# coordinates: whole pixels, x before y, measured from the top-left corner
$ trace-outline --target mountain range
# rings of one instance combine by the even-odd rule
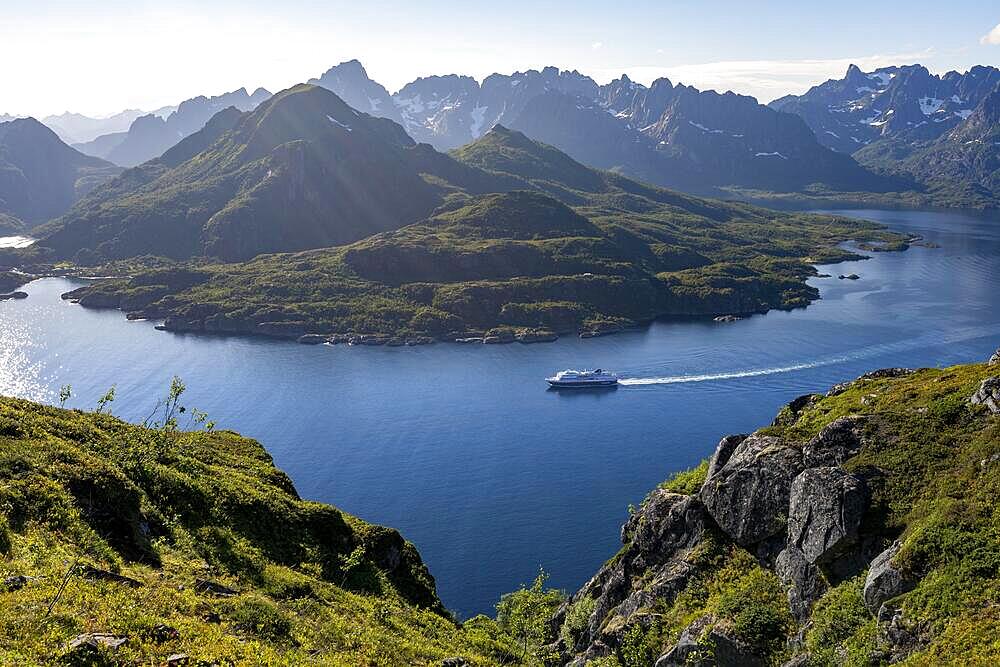
[[[63,143],[53,131],[38,121],[29,118],[0,122],[0,224],[9,231],[25,224],[29,226],[43,222],[64,212],[75,202],[99,184],[122,171],[106,161],[82,154]]]
[[[329,90],[304,84],[281,93],[251,113],[226,112],[159,159],[126,172],[41,231],[33,253],[90,264],[154,253],[195,262],[180,265],[149,259],[127,262],[129,278],[96,283],[66,296],[88,306],[124,308],[135,316],[162,319],[170,330],[246,333],[288,337],[359,333],[383,341],[478,336],[501,340],[581,331],[605,332],[665,315],[748,313],[806,305],[819,294],[804,281],[816,271],[808,264],[856,256],[835,246],[849,238],[905,244],[905,240],[867,223],[816,215],[779,213],[739,203],[707,200],[636,182],[619,174],[589,168],[556,149],[499,125],[478,140],[448,155],[412,141],[398,124],[353,110]]]
[[[471,78],[453,75],[419,78],[391,96],[384,87],[370,79],[362,65],[355,59],[334,67],[312,83],[329,88],[356,108],[400,122],[413,138],[447,151],[477,139],[498,123],[519,130],[592,166],[614,170],[659,185],[710,194],[725,186],[786,191],[799,190],[816,184],[827,189],[881,191],[898,187],[898,183],[871,173],[854,162],[823,147],[798,117],[775,112],[749,97],[699,90],[660,79],[647,88],[624,77],[602,86],[576,71],[561,71],[553,67],[505,75],[491,74],[480,84]]]
[[[417,143],[427,143],[444,152],[476,140],[497,124],[520,130],[591,166],[615,171],[658,185],[711,196],[754,196],[760,193],[792,193],[860,199],[874,193],[899,200],[899,192],[915,202],[988,207],[1000,202],[979,157],[969,157],[970,166],[961,171],[969,182],[949,189],[941,186],[941,175],[901,164],[905,158],[963,126],[986,96],[1000,85],[1000,69],[982,66],[938,76],[919,65],[885,67],[866,73],[852,65],[843,79],[826,81],[800,96],[786,96],[765,106],[750,97],[706,91],[660,79],[645,87],[624,76],[603,85],[576,71],[562,71],[554,67],[488,76],[481,83],[468,76],[450,75],[421,77],[393,93],[371,78],[357,59],[341,63],[308,82],[331,90],[354,109],[399,123]],[[201,128],[214,113],[228,106],[249,111],[270,95],[261,89],[250,95],[243,89],[220,96],[189,99],[163,118],[153,114],[137,117],[128,131],[103,135],[74,147],[122,166],[134,166],[161,155],[170,146]],[[953,157],[956,149],[940,148]]]
[[[131,124],[146,113],[137,109],[129,109],[105,118],[93,118],[82,114],[68,112],[57,115],[51,115],[41,119],[41,122],[53,130],[67,144],[87,143],[104,135],[127,131]]]
[[[243,87],[236,91],[213,97],[201,96],[184,101],[172,112],[162,115],[158,112],[138,116],[127,126],[127,130],[98,136],[91,140],[75,144],[74,148],[86,154],[101,158],[123,167],[135,166],[157,157],[186,137],[201,129],[210,118],[220,111],[229,107],[245,110],[251,110],[272,95],[266,90],[260,87],[252,95]]]
[[[799,115],[812,129],[820,143],[839,152],[853,154],[876,142],[887,139],[914,144],[934,140],[953,130],[966,121],[984,98],[1000,86],[1000,68],[977,66],[963,74],[953,71],[941,76],[934,75],[921,65],[884,67],[865,74],[855,65],[851,65],[843,79],[826,81],[800,96],[789,95],[770,102],[770,108]]]
[[[427,146],[416,144],[398,124],[354,110],[327,89],[304,84],[277,94],[253,111],[241,112],[232,107],[214,116],[210,122],[159,157],[127,171],[90,195],[65,216],[40,229],[41,244],[66,257],[85,249],[91,259],[116,259],[149,253],[179,259],[204,255],[239,261],[266,252],[299,250],[346,243],[420,219],[442,204],[450,191],[492,192],[513,187],[512,180],[465,166]]]
[[[981,66],[974,67],[964,74],[952,71],[941,76],[933,75],[920,65],[883,68],[867,73],[852,65],[843,79],[827,81],[801,96],[788,96],[772,102],[771,107],[800,115],[811,127],[820,141],[833,149],[850,154],[862,165],[876,172],[914,181],[928,194],[930,203],[947,206],[993,208],[1000,206],[1000,180],[997,175],[1000,158],[998,103],[1000,99],[1000,68]]]

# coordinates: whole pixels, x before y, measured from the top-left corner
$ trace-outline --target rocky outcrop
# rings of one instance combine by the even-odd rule
[[[775,563],[775,572],[786,587],[790,610],[795,618],[801,622],[807,619],[813,605],[829,587],[818,566],[809,561],[800,549],[793,545],[788,545],[777,557]]]
[[[921,634],[905,622],[886,601],[913,589],[917,579],[891,563],[900,543],[885,550],[887,528],[877,528],[877,511],[869,509],[882,472],[870,466],[846,471],[843,467],[865,447],[878,444],[886,425],[878,415],[850,415],[837,418],[804,443],[773,435],[795,425],[802,414],[824,397],[812,393],[795,399],[781,411],[769,430],[723,437],[708,463],[705,480],[697,494],[689,497],[657,489],[622,528],[623,549],[561,609],[552,622],[553,635],[557,635],[571,608],[585,600],[589,611],[585,627],[572,635],[570,645],[564,645],[566,663],[576,665],[617,652],[626,633],[637,625],[649,629],[658,621],[653,610],[672,605],[678,594],[708,566],[691,556],[700,545],[729,540],[751,552],[761,565],[772,570],[785,587],[789,609],[799,624],[798,640],[789,640],[800,650],[814,604],[832,587],[869,570],[863,591],[865,607],[880,620],[879,649],[887,659],[900,659],[919,646]],[[715,610],[691,623],[672,646],[663,647],[655,667],[678,665],[756,665],[762,658],[728,632],[729,621],[714,618]],[[834,396],[859,384],[910,375],[910,369],[894,368],[873,372],[830,392]],[[995,401],[993,381],[987,381],[979,393]],[[790,664],[805,664],[809,655],[799,652]]]
[[[836,419],[825,427],[803,447],[803,459],[806,467],[815,467],[840,465],[853,456],[861,449],[863,442],[863,431],[867,418],[860,416],[847,416]]]
[[[827,397],[835,396],[843,393],[856,385],[875,380],[903,377],[916,372],[914,369],[895,367],[876,370],[865,374],[852,381],[834,385],[827,393]]]
[[[859,529],[868,501],[868,494],[863,480],[836,467],[823,467],[804,470],[792,483],[789,508],[788,527],[788,544],[797,548],[810,564],[821,564],[838,556],[857,541]]]
[[[625,630],[634,623],[648,623],[651,619],[643,617],[658,600],[672,601],[698,569],[691,559],[692,551],[701,541],[706,530],[711,530],[711,521],[700,499],[657,489],[622,528],[624,548],[611,560],[577,593],[568,600],[554,617],[552,624],[554,630],[561,628],[571,607],[586,599],[593,600],[593,610],[585,626],[577,631],[569,648],[573,654],[594,657],[604,654],[605,648],[618,646]],[[643,584],[637,586],[634,579],[641,575]]]
[[[994,376],[983,380],[978,390],[970,397],[970,402],[974,405],[983,405],[993,414],[1000,414],[1000,377]]]
[[[864,587],[863,594],[865,605],[872,614],[877,614],[883,603],[913,589],[917,583],[915,579],[893,564],[893,560],[900,550],[901,542],[896,542],[876,557],[871,563]]]
[[[993,365],[1000,364],[1000,348],[989,358],[988,363],[989,365]]]
[[[803,469],[801,449],[790,445],[777,438],[755,434],[747,438],[737,446],[728,460],[717,472],[706,480],[699,494],[709,513],[722,530],[741,546],[752,547],[784,531],[786,524],[791,485],[792,481]]]
[[[710,616],[705,616],[696,620],[683,630],[676,644],[672,647],[656,661],[655,667],[754,667],[765,664],[748,645],[732,636],[723,628],[715,624],[715,619]]]

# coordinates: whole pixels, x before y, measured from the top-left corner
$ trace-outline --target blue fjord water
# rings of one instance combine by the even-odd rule
[[[826,274],[859,273],[860,281],[816,278],[823,299],[803,310],[770,313],[730,324],[695,321],[658,322],[638,332],[591,340],[565,339],[546,345],[471,346],[439,345],[418,348],[316,347],[258,339],[181,335],[155,331],[152,322],[129,322],[117,311],[89,311],[58,299],[73,283],[57,278],[27,285],[28,300],[0,302],[0,392],[52,402],[61,384],[73,384],[71,406],[90,408],[109,386],[117,385],[116,415],[141,420],[175,374],[188,383],[187,404],[207,411],[220,425],[262,440],[304,497],[329,502],[365,519],[397,527],[418,547],[437,580],[442,600],[462,617],[491,610],[500,594],[530,580],[544,566],[553,585],[575,590],[618,548],[618,529],[629,503],[638,503],[658,482],[708,456],[722,435],[763,427],[788,400],[879,367],[941,365],[982,360],[1000,344],[1000,222],[948,213],[856,211],[849,214],[878,220],[942,246],[876,255],[870,260],[819,268]],[[628,379],[617,390],[575,393],[547,391],[542,378],[556,370],[581,366],[610,368]]]

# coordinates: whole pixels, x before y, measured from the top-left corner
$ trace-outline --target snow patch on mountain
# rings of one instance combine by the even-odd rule
[[[944,100],[938,98],[928,97],[923,97],[918,100],[922,114],[925,115],[930,115],[937,112],[941,108],[944,103]]]
[[[327,115],[328,120],[335,125],[340,127],[350,132],[354,130],[351,127],[339,121],[333,117],[329,115]]]

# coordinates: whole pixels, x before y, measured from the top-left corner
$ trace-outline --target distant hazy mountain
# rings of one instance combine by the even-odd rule
[[[531,99],[514,120],[511,126],[538,140],[546,142],[591,165],[615,170],[656,184],[698,192],[710,192],[722,186],[794,192],[812,186],[841,190],[885,190],[887,182],[855,164],[854,160],[821,146],[801,119],[793,115],[775,112],[750,97],[699,90],[688,86],[673,86],[668,79],[659,79],[648,88],[622,78],[601,87],[595,99],[548,92]]]
[[[403,119],[396,108],[388,91],[381,85],[369,78],[365,69],[358,60],[351,60],[340,64],[330,69],[317,79],[310,79],[309,84],[320,86],[333,92],[352,108],[377,117],[387,118],[401,124]]]
[[[274,96],[252,112],[239,113],[232,107],[214,116],[204,128],[183,140],[160,158],[131,169],[93,193],[62,218],[43,229],[41,244],[60,254],[86,260],[153,254],[179,258],[203,255],[238,261],[268,252],[301,250],[347,243],[384,230],[395,229],[430,214],[452,191],[483,192],[511,189],[518,184],[508,177],[490,175],[414,142],[398,124],[354,110],[333,93],[317,86],[301,85]]]
[[[125,167],[135,166],[159,156],[182,139],[201,129],[210,118],[221,110],[231,106],[243,111],[251,110],[272,95],[264,89],[257,89],[251,96],[244,87],[233,92],[214,97],[200,96],[181,103],[175,110],[165,117],[153,113],[138,117],[131,124],[126,132],[118,132],[98,137],[92,141],[74,145],[79,151],[102,158]]]
[[[446,150],[463,145],[481,136],[496,124],[510,125],[529,102],[539,95],[552,91],[583,96],[589,98],[597,93],[598,87],[594,81],[576,72],[560,71],[552,66],[539,71],[517,72],[511,75],[492,74],[480,84],[471,78],[452,75],[419,79],[400,90],[392,98],[403,114],[405,128],[416,140],[430,143],[440,150]]]
[[[99,184],[120,172],[118,168],[102,160],[82,154],[63,143],[53,131],[35,119],[29,118],[0,123],[0,213],[32,225],[44,222],[65,212],[72,204]],[[8,219],[4,226],[11,226]]]
[[[66,144],[86,143],[107,134],[127,131],[134,120],[145,114],[140,110],[127,110],[106,118],[93,118],[80,114],[67,112],[60,115],[54,115],[43,118],[42,122],[56,133]]]
[[[976,66],[964,74],[952,71],[942,76],[934,75],[921,65],[881,68],[869,73],[862,72],[857,66],[851,65],[843,79],[831,80],[814,87],[801,96],[787,96],[771,102],[771,107],[801,116],[812,129],[821,143],[840,152],[853,153],[879,140],[894,139],[898,142],[916,144],[934,140],[948,133],[969,117],[980,102],[1000,85],[1000,70],[994,67]]]
[[[384,87],[371,80],[359,62],[353,60],[335,67],[314,82],[329,88],[362,110],[398,121],[416,141],[429,143],[439,150],[454,149],[478,138],[498,123],[521,131],[535,139],[548,143],[589,165],[618,171],[656,184],[707,193],[726,186],[784,191],[799,190],[813,185],[838,190],[885,190],[887,180],[869,173],[852,160],[822,147],[802,120],[792,115],[778,113],[749,97],[700,91],[661,79],[648,88],[623,77],[604,86],[575,71],[561,71],[554,67],[505,75],[493,74],[479,84],[473,78],[454,75],[419,78],[390,97]]]

